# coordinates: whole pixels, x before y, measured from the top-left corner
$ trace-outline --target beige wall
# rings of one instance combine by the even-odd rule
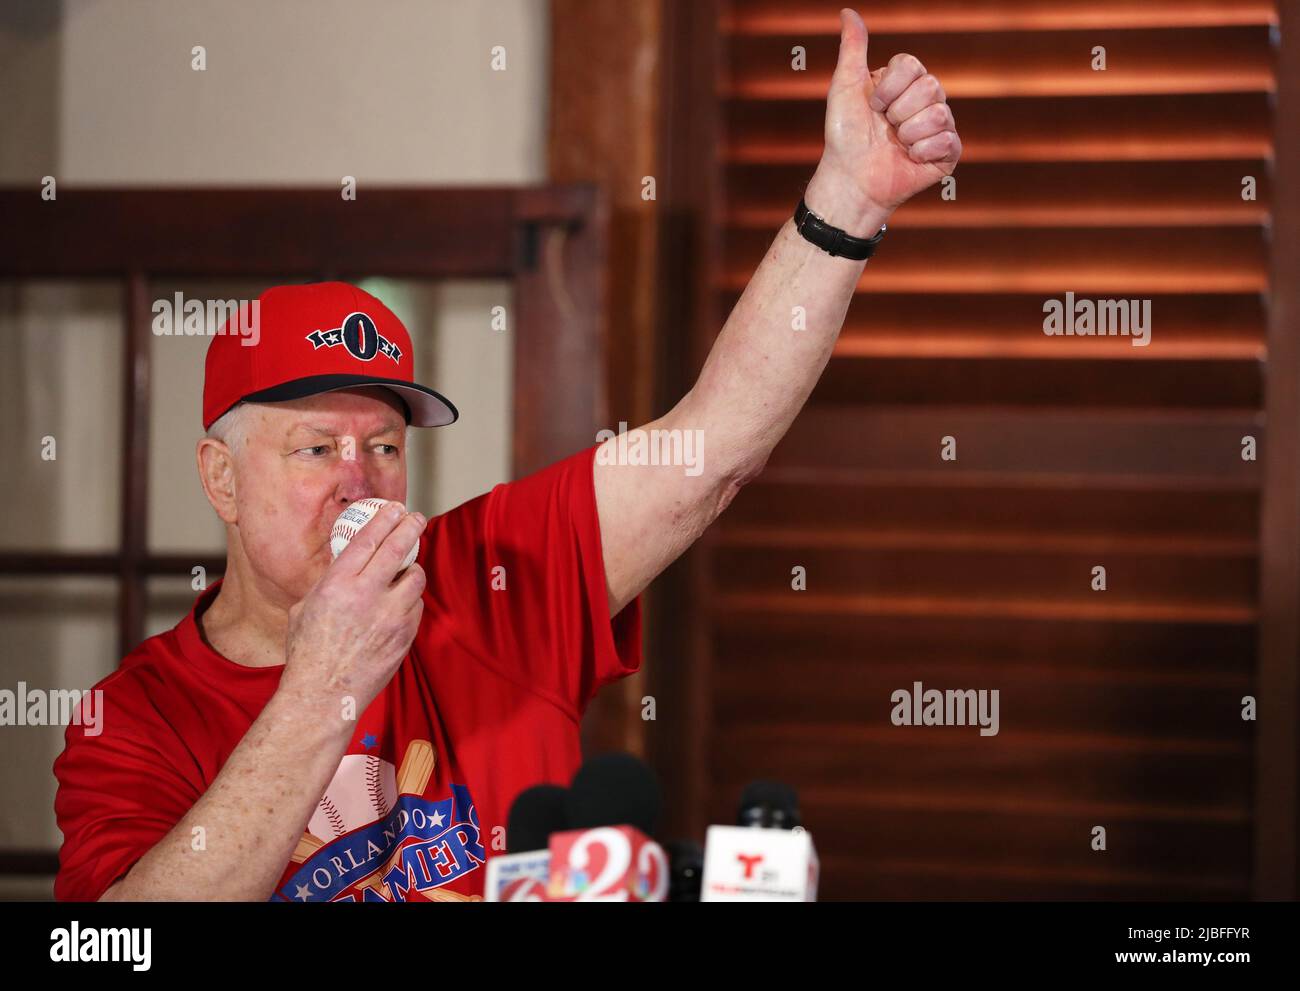
[[[45,174],[70,185],[280,184],[337,186],[344,175],[357,177],[359,193],[384,184],[526,184],[544,181],[548,20],[546,0],[391,0],[361,4],[339,0],[71,0],[65,3],[0,4],[0,182],[36,186]],[[0,330],[14,359],[0,365],[0,457],[10,469],[9,491],[27,511],[0,515],[0,546],[104,550],[117,542],[121,297],[112,286],[0,285]],[[406,321],[416,341],[419,372],[457,403],[463,419],[450,429],[423,432],[413,452],[409,502],[430,513],[445,510],[508,476],[511,340],[489,329],[489,307],[510,302],[505,284],[375,281],[366,284]],[[0,581],[0,687],[85,688],[115,667],[112,584],[102,580]],[[193,477],[193,443],[197,439],[204,339],[155,337],[150,536],[154,548],[168,552],[220,548],[223,537]],[[54,849],[62,839],[53,824],[51,763],[62,746],[62,729],[3,728],[0,733],[8,759],[0,763],[0,848]],[[186,583],[160,582],[150,618],[150,632],[170,626],[191,594]],[[225,297],[255,295],[259,284],[165,284],[153,290]],[[47,879],[0,886],[0,894],[48,893]],[[40,438],[56,437],[57,461],[40,460]],[[491,48],[505,47],[507,71],[490,71]],[[206,47],[207,70],[190,68],[194,45]]]

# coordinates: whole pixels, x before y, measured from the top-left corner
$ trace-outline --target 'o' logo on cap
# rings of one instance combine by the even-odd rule
[[[370,361],[378,351],[378,332],[373,322],[366,314],[358,312],[349,315],[342,324],[343,338],[344,345],[353,356],[361,360]]]
[[[402,352],[398,346],[378,333],[375,323],[367,314],[358,311],[350,314],[344,319],[340,327],[324,331],[317,330],[306,336],[316,349],[341,345],[354,357],[362,361],[370,361],[378,354],[384,354],[396,363],[400,362]]]

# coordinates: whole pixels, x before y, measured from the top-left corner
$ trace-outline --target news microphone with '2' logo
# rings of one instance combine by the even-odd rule
[[[572,780],[565,806],[571,830],[550,836],[550,877],[544,901],[666,901],[669,887],[669,863],[663,849],[652,838],[661,805],[659,785],[649,768],[630,754],[606,754],[587,761]]]

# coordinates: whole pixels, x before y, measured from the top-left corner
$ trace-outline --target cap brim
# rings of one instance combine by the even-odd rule
[[[386,388],[398,394],[406,406],[410,425],[420,427],[433,427],[449,425],[458,419],[459,412],[450,401],[432,389],[410,382],[363,375],[329,374],[301,378],[244,396],[241,401],[250,402],[282,402],[322,393],[369,386]]]

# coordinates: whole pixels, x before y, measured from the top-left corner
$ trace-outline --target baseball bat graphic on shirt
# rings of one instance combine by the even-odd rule
[[[324,843],[309,832],[305,831],[291,855],[291,861],[295,863],[303,863],[324,846]]]
[[[408,794],[422,795],[436,765],[436,754],[428,741],[414,739],[408,746],[397,775],[397,795]],[[325,845],[325,841],[315,836],[309,831],[305,831],[290,858],[295,864],[304,862]]]
[[[413,740],[409,744],[400,766],[397,778],[398,794],[409,794],[422,795],[433,772],[436,762],[436,756],[429,742],[422,740]]]
[[[409,794],[422,795],[436,764],[436,753],[427,741],[415,740],[409,744],[398,772],[398,794]],[[429,901],[449,902],[478,901],[483,900],[478,896],[471,896],[435,888],[420,894]],[[372,888],[378,893],[381,886],[379,871],[361,885]]]
[[[422,795],[435,766],[436,757],[432,747],[426,740],[413,740],[409,744],[400,766],[397,777],[397,795],[408,794]],[[382,883],[381,879],[382,871],[377,871],[360,884],[361,888],[370,888],[379,894]]]
[[[436,766],[436,753],[428,741],[416,740],[409,743],[398,772],[396,789],[398,795],[407,794],[422,795]],[[307,831],[302,836],[291,858],[295,863],[302,863],[324,846],[325,842]],[[423,894],[425,898],[434,901],[476,901],[482,899],[454,892],[434,889]],[[382,886],[381,872],[377,871],[361,883],[360,887],[369,888],[379,893]]]

